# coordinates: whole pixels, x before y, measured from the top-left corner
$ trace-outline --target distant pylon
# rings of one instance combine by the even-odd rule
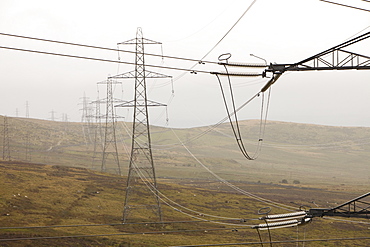
[[[135,39],[132,39],[119,44],[136,44],[135,63],[135,71],[128,72],[111,77],[117,79],[124,79],[135,78],[135,91],[134,100],[126,102],[116,107],[134,107],[131,154],[130,157],[126,191],[123,214],[123,222],[127,221],[134,208],[137,212],[137,216],[147,219],[151,217],[150,212],[154,213],[162,222],[162,212],[160,202],[158,195],[155,171],[152,153],[149,125],[148,110],[148,106],[166,106],[147,99],[146,82],[146,78],[169,78],[169,76],[145,70],[144,51],[144,44],[162,44],[158,42],[143,38],[142,30],[138,27]],[[140,209],[145,210],[140,212]]]
[[[26,135],[26,155],[25,159],[27,162],[31,162],[31,158],[30,145],[30,135],[28,132]]]
[[[49,112],[51,115],[51,121],[55,121],[55,113],[57,113],[53,110],[50,112]]]
[[[95,163],[98,157],[100,158],[102,157],[103,145],[103,140],[102,125],[101,120],[102,118],[101,113],[100,106],[102,102],[101,102],[97,96],[97,100],[92,102],[92,104],[95,104],[95,117],[94,115],[95,122],[93,126],[94,132],[94,147],[92,161],[91,168],[95,170]]]
[[[123,101],[114,99],[113,94],[113,84],[119,84],[121,83],[109,78],[105,81],[97,83],[100,84],[107,84],[107,96],[105,100],[106,106],[105,119],[105,123],[103,128],[104,134],[104,139],[102,155],[101,172],[105,172],[107,168],[106,165],[108,156],[111,155],[113,156],[118,168],[118,174],[121,175],[121,170],[119,160],[117,144],[116,137],[116,121],[117,117],[115,113],[114,102],[121,102]]]
[[[29,118],[29,104],[27,100],[26,103],[26,118]]]
[[[88,96],[87,98],[84,91],[84,95],[82,98],[82,115],[81,119],[83,130],[83,132],[86,144],[90,144],[92,142],[91,129],[91,128],[92,108],[90,104]]]
[[[10,161],[11,160],[10,153],[10,143],[9,138],[8,121],[8,117],[6,116],[4,116],[3,131],[3,160],[6,160]]]

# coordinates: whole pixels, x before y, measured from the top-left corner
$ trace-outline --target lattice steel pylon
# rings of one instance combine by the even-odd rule
[[[148,106],[166,106],[147,99],[146,82],[146,78],[171,78],[169,76],[145,70],[144,49],[144,44],[162,44],[158,42],[143,38],[142,29],[137,28],[136,38],[118,44],[133,44],[136,46],[135,59],[135,69],[136,70],[111,77],[117,79],[124,79],[135,78],[135,87],[134,98],[132,101],[128,101],[115,107],[134,107],[132,131],[131,150],[126,190],[123,213],[123,222],[127,221],[129,216],[138,220],[143,219],[147,220],[153,218],[153,214],[162,223],[162,212],[158,192],[154,165],[151,146],[151,142],[149,126]],[[135,209],[136,214],[134,215],[133,209]]]
[[[84,91],[84,96],[80,99],[82,99],[82,115],[81,119],[83,131],[84,136],[86,144],[87,145],[92,143],[92,137],[91,130],[92,122],[91,124],[92,114],[92,108],[88,98]]]
[[[10,150],[10,146],[8,124],[8,117],[6,116],[4,116],[3,131],[3,157],[2,155],[3,160],[11,161]]]
[[[101,120],[102,118],[100,108],[101,102],[98,97],[96,101],[92,102],[92,104],[95,104],[95,114],[94,119],[95,117],[94,132],[94,147],[93,152],[92,163],[91,168],[94,169],[95,167],[95,162],[98,157],[99,157],[100,159],[103,148],[103,140],[102,125]]]
[[[112,155],[117,165],[118,170],[118,174],[121,175],[121,170],[119,160],[117,144],[116,135],[116,121],[117,115],[116,117],[114,106],[114,102],[121,102],[123,101],[118,101],[114,99],[113,94],[113,84],[117,84],[121,83],[116,81],[109,77],[106,81],[100,82],[98,84],[107,84],[107,96],[105,100],[106,106],[105,119],[105,123],[103,128],[104,134],[104,138],[102,156],[101,171],[104,172],[106,171],[106,166],[108,155]]]

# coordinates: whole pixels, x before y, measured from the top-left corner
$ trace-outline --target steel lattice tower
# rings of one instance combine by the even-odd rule
[[[11,161],[10,150],[9,132],[8,130],[8,117],[4,116],[3,131],[3,160]]]
[[[162,214],[161,207],[158,195],[156,178],[152,152],[149,126],[148,109],[149,106],[166,106],[147,99],[146,82],[146,78],[169,78],[169,76],[145,70],[144,49],[144,44],[162,44],[158,42],[143,38],[142,30],[138,27],[135,39],[129,40],[118,44],[133,44],[136,46],[135,59],[135,70],[133,71],[114,76],[111,78],[124,79],[135,78],[135,86],[134,99],[116,106],[119,107],[134,107],[133,119],[131,149],[126,191],[123,214],[123,222],[126,222],[129,216],[133,214],[132,210],[135,209],[139,217],[145,216],[146,219],[150,218],[150,212],[153,212],[162,222]],[[140,209],[146,211],[141,211],[144,214],[140,214]]]
[[[103,141],[103,135],[101,125],[101,119],[102,117],[100,111],[100,106],[101,102],[98,97],[96,101],[95,101],[91,103],[95,104],[95,116],[94,135],[94,148],[92,162],[92,167],[90,168],[94,169],[94,167],[95,161],[98,156],[98,153],[102,153],[101,152],[103,149],[103,144],[102,139]]]
[[[27,100],[26,103],[26,118],[29,118],[29,104]]]
[[[113,97],[113,84],[119,84],[120,82],[115,81],[111,78],[109,78],[105,81],[97,83],[100,84],[106,84],[107,86],[106,108],[105,117],[106,121],[104,127],[104,139],[102,157],[101,171],[104,172],[106,171],[106,164],[108,156],[112,155],[114,158],[118,168],[118,174],[121,175],[121,170],[119,160],[117,144],[116,137],[116,116],[114,108],[114,102],[118,102]],[[123,101],[118,101],[121,102]]]
[[[91,129],[92,123],[91,125],[92,113],[92,107],[89,101],[89,100],[88,96],[87,98],[84,91],[84,96],[80,99],[82,99],[82,115],[81,119],[83,130],[84,137],[85,139],[86,145],[91,143],[92,142]]]
[[[31,145],[30,142],[30,135],[28,132],[26,135],[26,157],[25,157],[27,162],[31,162],[31,158],[30,145]]]

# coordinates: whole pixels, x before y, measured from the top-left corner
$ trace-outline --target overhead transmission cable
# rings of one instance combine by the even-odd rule
[[[117,226],[138,225],[149,225],[170,224],[177,224],[196,223],[203,223],[206,221],[202,220],[179,220],[177,221],[160,221],[162,222],[157,221],[151,222],[147,221],[143,222],[135,222],[115,223],[93,224],[84,224],[62,225],[56,225],[34,226],[18,226],[4,227],[0,227],[0,230],[5,230],[26,229],[33,229],[54,228],[64,228],[85,227],[91,227],[112,226]],[[217,221],[230,221],[230,219],[226,219],[224,220],[220,219]],[[250,220],[258,220],[256,219],[247,219]],[[242,226],[246,226],[244,225],[239,225]]]
[[[184,60],[191,61],[195,61],[198,63],[193,65],[190,69],[178,69],[185,71],[195,73],[201,72],[204,73],[210,73],[205,71],[194,70],[194,68],[197,64],[210,63],[217,63],[215,62],[207,61],[203,61],[225,38],[240,21],[251,8],[257,0],[254,0],[243,13],[233,25],[219,41],[213,46],[211,50],[204,55],[201,60],[182,58],[177,57],[160,55],[156,54],[151,54],[147,53],[143,55],[155,56],[159,56],[163,58],[179,59]],[[122,50],[103,47],[88,45],[60,41],[30,37],[18,35],[4,33],[0,33],[0,35],[10,36],[20,38],[31,39],[40,41],[44,41],[56,43],[72,45],[91,48],[95,48],[114,51],[122,52],[135,53],[134,51],[128,51]],[[109,62],[115,62],[110,60],[82,57],[68,55],[56,54],[27,50],[8,47],[0,47],[0,48],[7,49],[22,51],[41,53],[45,54],[54,55],[64,56],[77,58],[81,58],[100,61]],[[171,79],[171,83],[179,79],[185,75],[184,73],[172,80]],[[149,67],[154,67],[170,69],[169,67],[145,65]],[[133,63],[128,63],[119,61],[119,63],[134,65]],[[174,99],[172,94],[168,104]],[[176,69],[175,67],[171,69]]]
[[[147,187],[153,194],[155,196],[165,204],[174,210],[183,214],[189,217],[206,222],[225,225],[238,226],[248,227],[253,225],[245,225],[230,223],[220,222],[219,219],[230,220],[238,220],[242,222],[246,222],[248,220],[259,220],[257,219],[247,219],[228,217],[213,215],[197,211],[184,206],[174,201],[168,197],[156,188],[148,179],[138,167],[136,163],[132,163],[137,170],[137,174]],[[213,172],[196,158],[185,145],[182,144],[186,150],[190,153],[195,160],[202,165],[205,169],[222,182],[242,194],[247,195],[253,199],[261,202],[278,208],[287,210],[294,211],[295,207],[290,206],[274,202],[257,196],[249,192],[247,192],[223,179]],[[219,220],[212,220],[201,218],[205,216],[210,217],[216,218]],[[186,212],[176,207],[178,207],[196,214],[199,216],[190,215],[192,214]],[[175,134],[176,137],[181,141],[177,135]],[[171,203],[177,206],[170,205]],[[291,207],[293,209],[287,209]]]
[[[165,234],[180,233],[201,232],[208,231],[206,232],[217,231],[230,231],[235,230],[235,226],[234,228],[226,228],[221,228],[199,229],[183,230],[179,230],[161,231],[139,232],[128,232],[114,233],[108,234],[110,233],[102,234],[80,235],[69,235],[59,236],[37,237],[30,237],[14,238],[10,238],[6,239],[2,238],[1,237],[0,242],[14,241],[31,240],[55,239],[79,238],[94,237],[101,237],[116,236],[137,235],[159,234]]]
[[[197,66],[199,64],[203,64],[205,58],[219,45],[234,28],[246,14],[251,8],[255,3],[258,0],[254,0],[243,13],[238,19],[232,26],[222,37],[204,56],[200,59],[196,61],[198,61],[198,63],[193,65],[190,69],[191,70]],[[186,74],[184,73],[182,73],[174,79],[175,81],[181,78]]]
[[[280,203],[275,202],[255,195],[249,192],[244,190],[233,184],[222,178],[211,170],[200,161],[182,142],[182,145],[185,149],[198,163],[199,164],[216,178],[223,183],[242,194],[246,195],[260,202],[264,203],[268,205],[287,210],[292,211],[296,210],[296,207],[294,207]],[[181,142],[180,138],[178,136],[174,131],[175,130],[171,129],[180,142]]]
[[[66,57],[72,58],[76,58],[90,60],[106,62],[116,63],[132,65],[135,65],[135,63],[131,62],[118,61],[106,59],[81,56],[66,54],[48,52],[42,51],[25,49],[10,47],[0,46],[0,49],[4,49],[20,51],[26,52],[43,54],[50,55]],[[151,65],[147,64],[144,66],[166,69],[178,70],[196,73],[210,73],[209,71],[180,68],[163,66],[159,65]]]
[[[332,220],[346,222],[350,223],[361,224],[370,225],[370,222],[359,221],[353,220],[348,220],[336,218],[325,216],[324,215],[323,219]]]
[[[223,41],[226,37],[234,28],[241,20],[252,7],[256,2],[258,0],[254,0],[243,13],[238,19],[232,26],[218,42],[199,60],[202,61]]]
[[[257,93],[249,99],[236,109],[235,109],[230,113],[228,114],[222,119],[215,124],[212,125],[208,127],[208,129],[200,133],[185,141],[180,141],[180,145],[183,145],[189,143],[198,139],[212,131],[229,119],[229,118],[233,116],[247,105],[254,99],[259,96],[257,95],[260,93]],[[159,145],[153,145],[156,146],[176,146],[179,144],[177,143],[171,143],[173,144]],[[265,119],[265,123],[263,124],[266,124],[267,116],[266,114]],[[262,136],[263,138],[263,134],[259,136]],[[263,132],[261,133],[264,133],[264,129]],[[266,113],[267,115],[267,110]]]
[[[250,245],[271,244],[281,244],[296,243],[298,247],[298,243],[303,243],[303,244],[311,242],[322,242],[343,241],[349,241],[362,240],[366,240],[370,239],[370,237],[366,236],[367,237],[362,237],[342,238],[314,239],[294,240],[286,240],[276,241],[254,242],[234,243],[228,243],[210,244],[188,245],[168,246],[171,247],[203,247],[208,246],[206,247],[215,246],[234,246],[241,245],[239,246]]]
[[[241,218],[237,218],[218,216],[209,214],[193,210],[178,203],[174,201],[165,195],[154,186],[143,173],[138,167],[135,162],[133,164],[136,169],[138,174],[140,178],[148,188],[153,194],[155,196],[160,200],[170,207],[179,212],[183,213],[196,219],[206,221],[208,222],[219,223],[219,222],[203,219],[199,217],[191,215],[176,208],[166,201],[164,199],[168,200],[170,202],[175,205],[193,213],[195,213],[199,215],[211,217],[220,219],[237,220],[241,220]],[[238,224],[231,224],[234,225],[240,225]],[[224,224],[226,223],[221,223]]]
[[[249,99],[236,109],[231,112],[222,119],[220,120],[216,123],[210,126],[204,131],[196,135],[191,138],[187,139],[186,141],[182,141],[170,144],[162,145],[153,145],[156,146],[172,146],[183,145],[189,143],[198,139],[212,131],[229,119],[229,117],[233,116],[238,112],[241,110],[251,102],[254,98],[258,97],[258,93],[257,93]]]
[[[257,158],[261,149],[265,127],[261,125],[266,124],[268,108],[270,96],[271,88],[269,90],[267,106],[266,113],[266,117],[263,123],[263,116],[264,96],[264,92],[260,92],[253,96],[252,100],[257,97],[258,97],[262,94],[261,118],[260,121],[260,130],[257,149],[256,149],[255,153],[251,156],[246,149],[244,145],[240,130],[239,123],[236,112],[235,101],[231,81],[226,65],[224,65],[226,72],[228,80],[229,88],[231,97],[232,107],[234,113],[235,125],[237,126],[234,126],[226,99],[225,93],[220,79],[218,74],[216,74],[220,87],[224,103],[229,121],[236,140],[239,148],[244,156],[249,160],[253,160]]]
[[[325,0],[318,0],[320,1],[333,4],[346,7],[356,9],[358,10],[370,12],[370,10],[356,7],[352,6],[339,3],[329,1]]]
[[[20,35],[4,33],[0,33],[0,35],[13,37],[27,39],[41,41],[55,43],[69,45],[84,47],[89,48],[99,49],[117,52],[130,53],[135,54],[136,52],[137,51],[132,51],[119,49],[119,47],[116,48],[118,49],[105,47],[90,45],[82,44],[70,42],[60,41],[56,40],[46,39]],[[161,54],[144,53],[143,55],[148,56],[155,56],[157,57],[173,59],[182,60],[188,61],[199,62],[199,60],[188,58],[179,57],[173,56],[168,56]],[[211,61],[201,61],[205,63],[217,64],[217,62]]]
[[[284,144],[286,145],[280,144],[270,144],[265,142],[264,145],[269,147],[290,148],[324,148],[329,149],[335,147],[339,145],[350,146],[359,146],[369,144],[370,138],[363,138],[361,139],[356,139],[357,143],[351,143],[355,140],[350,140],[337,142],[333,142],[317,144]],[[164,150],[171,149],[177,146],[190,143],[206,135],[210,132],[214,130],[228,119],[228,116],[227,116],[215,124],[210,126],[205,130],[194,136],[186,140],[179,142],[167,144],[152,144],[152,148],[155,147],[154,149],[160,150]],[[127,134],[129,135],[129,131],[128,127],[121,122],[125,129]],[[234,138],[234,136],[228,135],[220,131],[219,132],[223,135]],[[238,108],[237,111],[238,111],[242,108]]]
[[[191,215],[175,207],[170,204],[171,203],[183,209],[199,215],[216,218],[220,219],[233,220],[241,220],[245,221],[246,219],[237,218],[220,216],[214,215],[209,214],[193,210],[178,203],[169,198],[154,186],[137,166],[135,162],[132,164],[137,168],[137,172],[140,178],[148,188],[153,194],[155,196],[164,203],[168,206],[177,211],[193,218],[195,218],[200,220],[209,222],[218,223],[217,221],[204,219],[196,216]],[[129,151],[125,148],[126,154]],[[256,219],[247,219],[250,220],[258,220]],[[238,225],[239,227],[239,224],[230,224],[233,225]],[[126,134],[130,135],[128,132]],[[224,224],[226,223],[222,223],[220,224]],[[168,200],[169,202],[165,201]]]
[[[221,222],[214,220],[202,219],[202,215],[206,216],[220,219],[237,220],[243,222],[243,218],[239,218],[225,217],[212,215],[199,212],[186,207],[179,204],[170,199],[158,190],[145,176],[140,170],[135,163],[133,163],[136,168],[141,180],[142,180],[151,192],[156,196],[164,203],[176,211],[195,219],[199,220],[203,220],[205,222],[209,222],[217,224],[228,225],[243,227],[250,227],[254,225],[246,225],[229,223]],[[193,213],[199,214],[198,215],[198,216],[191,215],[191,214],[179,209],[174,206],[173,206],[168,202],[164,199],[166,199],[177,206],[182,208]],[[252,220],[258,220],[256,219],[249,219]]]

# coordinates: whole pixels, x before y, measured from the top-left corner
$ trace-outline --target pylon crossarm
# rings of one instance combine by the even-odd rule
[[[297,63],[291,64],[272,64],[272,62],[264,72],[270,72],[274,74],[281,74],[287,71],[292,71],[333,70],[370,70],[370,57],[365,55],[360,54],[344,50],[342,49],[344,48],[366,39],[370,37],[370,31],[364,34],[317,54],[301,61]]]
[[[344,217],[349,217],[366,218],[370,219],[370,192],[367,193],[354,199],[353,199],[338,206],[333,208],[313,208],[309,210],[307,214],[311,217],[335,216]]]

